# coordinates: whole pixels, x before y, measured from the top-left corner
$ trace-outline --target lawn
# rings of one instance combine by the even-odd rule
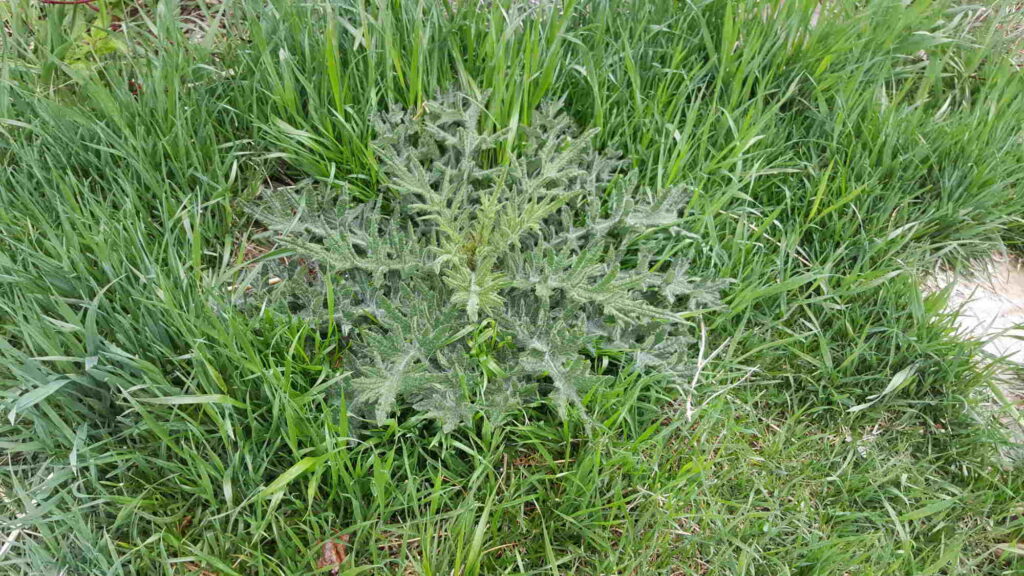
[[[1018,252],[1024,243],[1024,20],[1013,3],[977,5],[948,0],[563,0],[82,0],[8,0],[0,10],[0,310],[0,574],[327,575],[756,575],[1024,574],[1024,461],[1019,400],[1001,390],[1022,371],[959,334],[947,290],[922,288],[936,269],[967,275],[995,252]]]

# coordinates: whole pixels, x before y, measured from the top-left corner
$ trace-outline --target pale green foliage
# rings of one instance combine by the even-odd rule
[[[483,129],[482,106],[464,95],[449,95],[413,111],[396,110],[377,119],[375,148],[387,189],[375,202],[352,204],[347,193],[330,197],[319,189],[268,191],[253,212],[304,264],[293,264],[286,281],[249,296],[260,305],[285,302],[289,314],[302,314],[314,322],[328,316],[352,336],[346,363],[354,409],[371,411],[378,422],[388,419],[401,405],[410,404],[453,427],[479,410],[502,411],[547,392],[563,416],[568,405],[580,406],[580,393],[623,370],[654,370],[671,378],[683,378],[688,370],[686,315],[699,307],[715,306],[720,282],[703,283],[686,275],[686,264],[653,252],[652,245],[662,250],[687,237],[678,226],[688,195],[680,188],[657,191],[640,186],[625,162],[594,150],[591,132],[579,133],[555,103],[545,105],[516,140],[505,130],[489,133]],[[321,276],[331,279],[330,303]]]

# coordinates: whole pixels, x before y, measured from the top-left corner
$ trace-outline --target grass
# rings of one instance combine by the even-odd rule
[[[933,1],[670,2],[666,0],[534,2],[353,1],[95,2],[96,9],[13,0],[0,9],[5,24],[0,75],[0,405],[4,411],[0,573],[23,574],[314,574],[323,541],[349,535],[343,574],[1024,574],[1024,475],[999,412],[986,407],[999,365],[985,359],[978,344],[958,338],[943,292],[923,294],[920,281],[940,262],[957,270],[1021,240],[1024,103],[1016,15],[1009,6]],[[524,126],[541,100],[563,98],[579,124],[599,128],[600,146],[625,153],[651,186],[685,185],[694,192],[685,219],[694,236],[669,248],[703,275],[731,278],[726,308],[703,315],[697,386],[690,409],[672,382],[624,377],[584,399],[594,427],[538,404],[497,425],[482,418],[450,435],[411,415],[384,427],[351,433],[335,359],[344,341],[303,324],[243,315],[229,305],[228,288],[245,267],[255,230],[242,207],[266,186],[308,180],[369,197],[380,187],[368,117],[391,105],[412,108],[451,88],[485,99],[494,129]]]

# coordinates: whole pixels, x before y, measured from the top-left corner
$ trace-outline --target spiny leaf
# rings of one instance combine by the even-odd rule
[[[330,332],[336,325],[352,337],[344,362],[353,371],[346,388],[352,409],[382,423],[406,405],[441,421],[446,431],[472,419],[472,413],[512,407],[543,390],[563,416],[570,404],[582,409],[581,391],[607,381],[612,375],[593,375],[589,355],[615,354],[614,369],[656,371],[670,378],[689,377],[685,318],[716,304],[721,283],[696,281],[687,274],[686,264],[654,253],[649,239],[657,235],[680,235],[680,216],[689,196],[682,187],[656,191],[640,186],[640,177],[615,155],[594,150],[595,129],[579,131],[555,102],[543,105],[517,141],[502,130],[490,132],[482,121],[485,103],[459,94],[448,94],[415,110],[393,110],[377,117],[373,147],[380,162],[384,193],[378,200],[357,207],[330,197],[331,192],[274,190],[265,204],[251,209],[304,264],[273,268],[287,280],[244,292],[241,300],[313,321]],[[482,340],[473,336],[485,327],[493,336]],[[330,291],[318,276],[328,274]]]

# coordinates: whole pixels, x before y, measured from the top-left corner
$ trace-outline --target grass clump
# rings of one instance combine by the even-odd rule
[[[1018,574],[1022,569],[1024,478],[1008,409],[989,406],[1002,367],[957,333],[944,291],[924,293],[920,282],[938,264],[959,270],[1020,241],[1024,80],[1019,71],[1019,17],[1012,6],[927,2],[585,0],[561,2],[297,2],[164,0],[57,5],[18,0],[0,9],[0,367],[0,571],[15,574],[680,574]]]

